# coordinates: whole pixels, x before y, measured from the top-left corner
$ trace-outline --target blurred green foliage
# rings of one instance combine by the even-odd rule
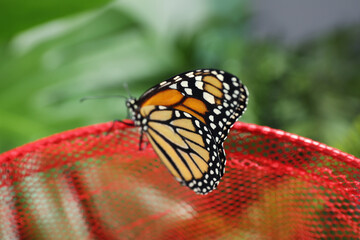
[[[42,0],[30,1],[8,0],[1,0],[0,5],[1,12],[0,19],[0,42],[4,42],[21,31],[25,30],[38,24],[41,24],[51,20],[82,11],[98,7],[99,7],[110,0],[72,1],[54,1]]]
[[[59,2],[38,1],[36,5],[24,5],[16,1],[5,0],[1,3],[2,19],[12,19],[11,24],[1,20],[0,49],[0,152],[54,133],[92,124],[126,117],[126,110],[123,100],[111,99],[79,103],[79,99],[85,96],[118,94],[128,96],[123,84],[128,83],[132,95],[139,96],[151,86],[178,73],[199,68],[219,68],[239,76],[250,90],[249,108],[241,120],[281,129],[320,141],[359,156],[360,132],[359,124],[360,112],[360,27],[356,26],[337,30],[330,34],[296,47],[283,46],[276,40],[255,40],[249,35],[251,13],[245,0],[241,1],[232,0],[225,2],[200,0],[196,1],[110,1],[101,0],[86,2],[65,1]]]

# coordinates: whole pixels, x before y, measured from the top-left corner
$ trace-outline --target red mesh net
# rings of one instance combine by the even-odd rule
[[[149,145],[142,151],[138,150],[139,137],[137,130],[120,123],[106,136],[111,123],[105,123],[61,133],[18,148],[0,155],[0,239],[7,239],[278,239],[357,239],[360,235],[360,211],[359,198],[360,160],[354,157],[322,144],[285,132],[251,124],[237,123],[230,133],[225,145],[228,160],[225,174],[217,190],[205,196],[197,195],[189,189],[180,185],[170,174]]]

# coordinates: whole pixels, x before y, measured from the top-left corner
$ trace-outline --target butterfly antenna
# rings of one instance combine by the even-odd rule
[[[127,82],[124,82],[123,85],[124,88],[128,94],[128,96],[132,98],[134,96],[132,96],[129,88]]]

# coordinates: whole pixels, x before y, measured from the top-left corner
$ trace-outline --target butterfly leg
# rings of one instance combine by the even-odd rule
[[[139,143],[139,151],[141,151],[142,150],[141,145],[142,147],[143,137],[143,129],[141,128]]]
[[[126,122],[118,119],[114,119],[116,120],[113,120],[111,127],[107,130],[105,135],[108,135],[114,128],[116,123],[122,123],[128,126],[132,126],[133,128],[134,124],[132,121],[132,123]]]

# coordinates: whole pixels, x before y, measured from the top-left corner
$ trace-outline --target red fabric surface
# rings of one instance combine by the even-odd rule
[[[105,123],[64,132],[20,147],[0,155],[0,239],[345,239],[358,239],[360,235],[360,207],[359,203],[360,159],[317,142],[285,132],[252,124],[236,123],[230,133],[225,145],[228,160],[225,174],[217,190],[205,196],[199,195],[178,183],[158,159],[150,144],[142,151],[138,150],[139,135],[136,130],[118,122],[111,133],[106,134],[112,123]]]

